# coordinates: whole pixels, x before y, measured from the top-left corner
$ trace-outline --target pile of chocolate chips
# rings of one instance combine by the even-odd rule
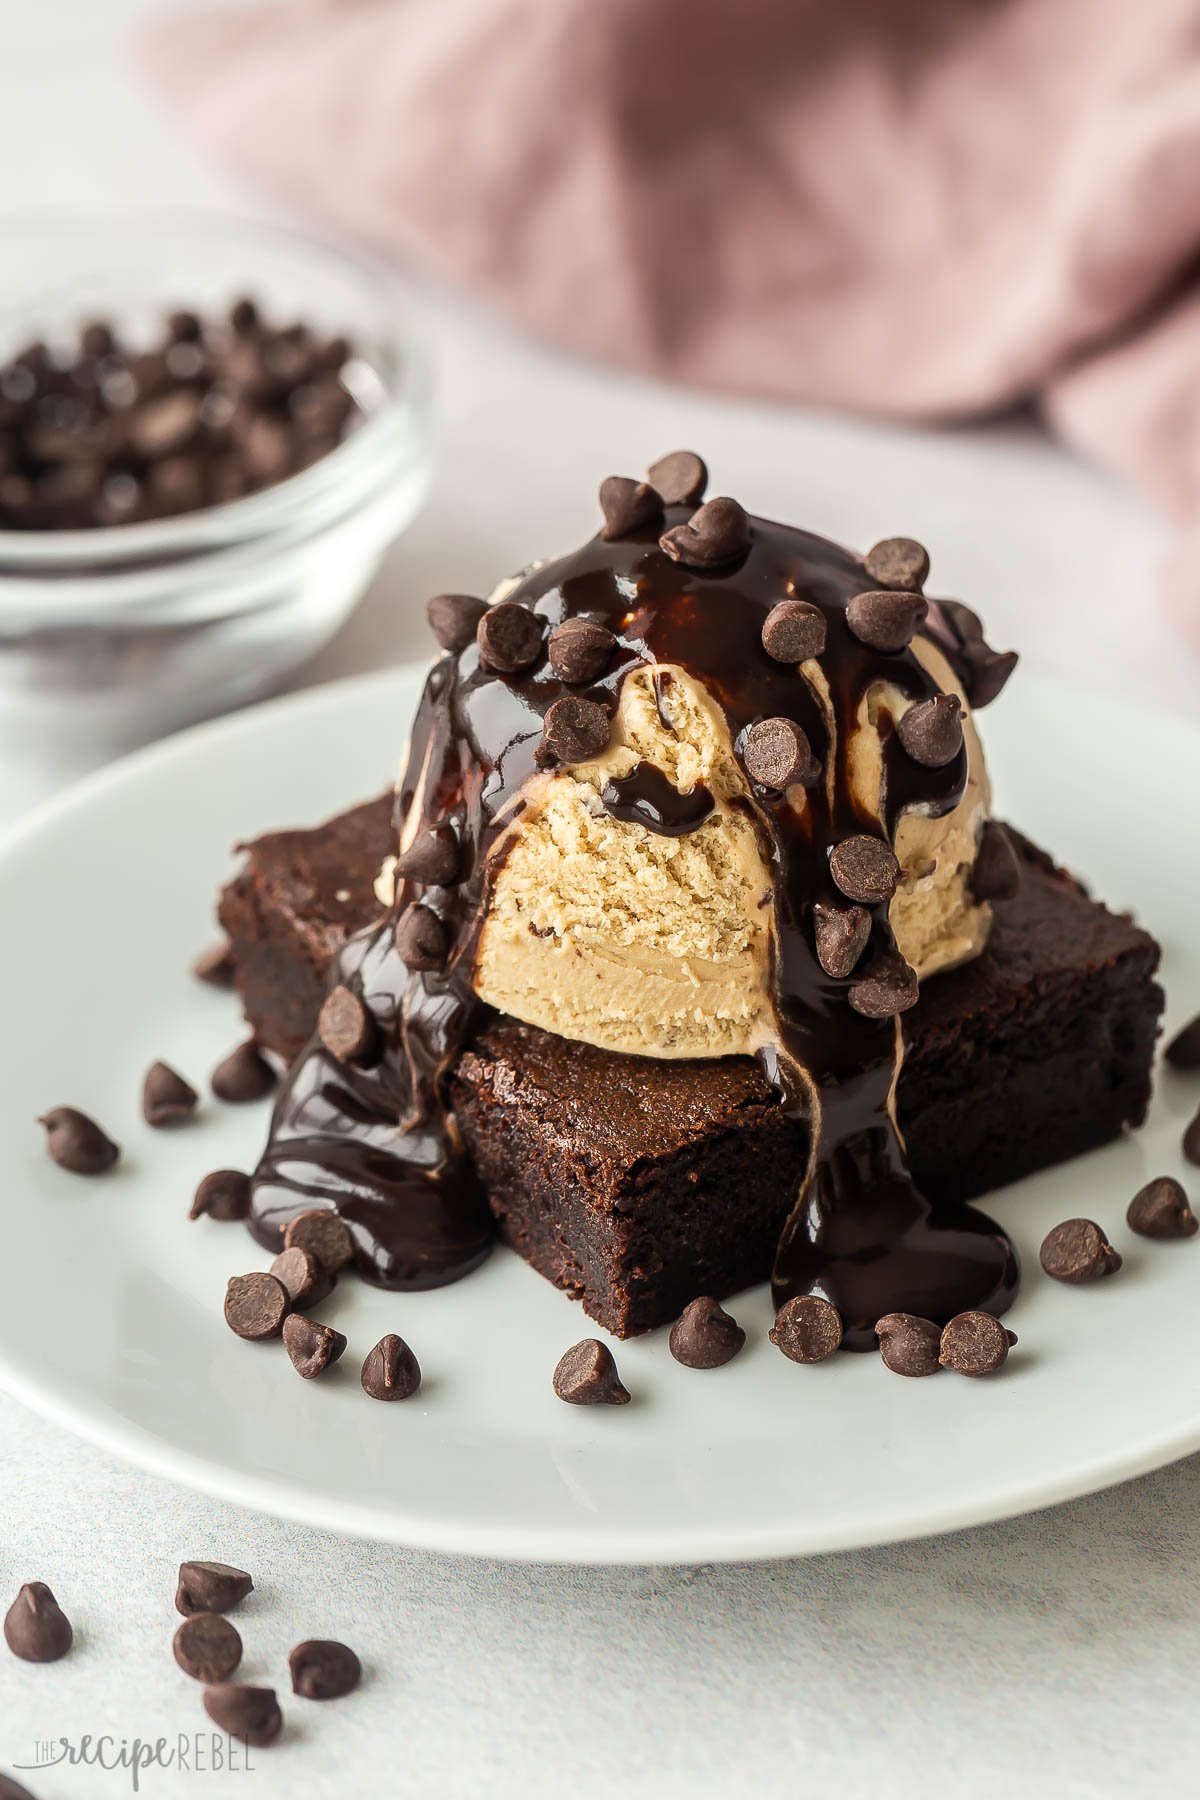
[[[226,316],[204,319],[191,310],[173,311],[150,347],[134,348],[105,320],[85,324],[72,348],[55,353],[42,341],[30,344],[0,369],[0,530],[86,529],[165,518],[228,502],[269,487],[315,462],[339,444],[361,413],[341,375],[353,352],[345,337],[326,337],[301,322],[280,328],[266,323],[252,299],[242,298]]]

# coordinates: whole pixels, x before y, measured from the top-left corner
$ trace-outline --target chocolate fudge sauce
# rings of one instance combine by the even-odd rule
[[[809,533],[753,518],[748,547],[727,565],[705,569],[672,559],[659,545],[663,530],[686,524],[696,509],[687,503],[611,541],[600,535],[573,554],[535,569],[506,598],[542,622],[543,646],[534,662],[513,675],[486,668],[476,642],[439,660],[426,683],[396,810],[401,822],[417,804],[422,828],[450,826],[460,847],[456,880],[442,887],[401,881],[390,916],[344,949],[332,978],[361,995],[376,1022],[376,1049],[363,1065],[342,1065],[316,1039],[297,1062],[277,1103],[269,1146],[255,1177],[252,1230],[274,1248],[289,1217],[312,1204],[334,1205],[352,1229],[361,1273],[385,1287],[433,1286],[463,1276],[486,1256],[493,1230],[485,1197],[442,1098],[442,1083],[483,1011],[471,985],[476,947],[509,829],[535,776],[546,711],[568,693],[614,710],[625,675],[643,664],[684,666],[723,708],[739,760],[750,728],[763,719],[790,719],[803,730],[821,771],[798,811],[783,794],[750,782],[751,806],[773,883],[776,1040],[761,1056],[782,1104],[807,1122],[812,1150],[778,1249],[773,1284],[776,1305],[799,1292],[823,1295],[840,1311],[849,1348],[875,1348],[874,1322],[887,1311],[906,1310],[942,1321],[969,1307],[1001,1313],[1016,1293],[1019,1266],[1000,1228],[970,1205],[929,1204],[913,1187],[890,1106],[901,1055],[900,1019],[864,1017],[848,1003],[850,985],[881,957],[896,954],[886,900],[870,906],[870,938],[853,975],[838,979],[824,972],[814,949],[814,908],[847,906],[830,873],[830,851],[860,833],[891,842],[905,810],[941,816],[961,800],[968,775],[965,746],[942,768],[926,768],[905,752],[886,712],[880,721],[884,782],[883,823],[851,786],[848,749],[864,696],[883,683],[918,704],[941,691],[911,649],[885,653],[859,640],[846,623],[848,601],[875,586],[858,556]],[[612,815],[672,833],[702,828],[713,803],[701,788],[682,794],[658,770],[642,764],[604,789],[603,802]],[[783,599],[808,601],[825,615],[822,683],[768,655],[760,639],[765,616]],[[550,629],[576,616],[607,626],[616,639],[609,664],[593,681],[568,688],[553,672],[544,645]],[[967,688],[988,652],[972,613],[931,602],[924,631],[942,646]],[[393,934],[413,905],[428,907],[442,926],[447,951],[442,967],[409,969],[396,949]]]

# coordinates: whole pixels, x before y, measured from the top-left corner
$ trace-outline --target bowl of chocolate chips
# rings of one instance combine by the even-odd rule
[[[117,748],[264,693],[324,645],[351,611],[426,495],[431,461],[426,360],[384,273],[321,242],[270,226],[176,212],[100,219],[73,217],[9,224],[0,251],[5,307],[0,313],[0,731]]]

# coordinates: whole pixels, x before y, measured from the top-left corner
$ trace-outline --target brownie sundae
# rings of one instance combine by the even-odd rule
[[[257,1042],[292,1062],[253,1184],[250,1230],[275,1251],[293,1219],[326,1208],[345,1222],[359,1272],[385,1288],[429,1288],[467,1275],[501,1237],[620,1337],[672,1322],[703,1298],[685,1333],[697,1358],[737,1331],[714,1301],[770,1277],[781,1343],[823,1339],[875,1349],[879,1321],[1003,1314],[1020,1281],[1013,1245],[974,1197],[1101,1142],[1144,1118],[1159,1008],[1154,940],[1100,905],[1026,838],[995,820],[975,715],[999,695],[1017,659],[989,647],[974,612],[924,594],[928,557],[911,539],[886,539],[864,557],[706,494],[707,472],[697,455],[674,453],[637,480],[611,477],[600,490],[603,527],[584,547],[505,582],[489,600],[441,594],[428,610],[442,653],[425,682],[398,791],[318,828],[260,838],[221,901],[234,972]],[[896,1358],[927,1351],[901,1322],[889,1333]],[[1007,1336],[976,1334],[971,1353],[1003,1360]]]

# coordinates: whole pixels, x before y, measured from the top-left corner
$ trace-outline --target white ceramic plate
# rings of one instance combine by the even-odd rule
[[[799,1369],[770,1347],[765,1289],[732,1305],[751,1342],[727,1369],[699,1374],[672,1362],[663,1333],[617,1348],[634,1404],[622,1409],[570,1409],[553,1398],[549,1377],[561,1350],[593,1329],[582,1313],[505,1250],[460,1285],[421,1295],[385,1294],[348,1279],[320,1312],[351,1337],[346,1361],[318,1384],[298,1381],[280,1346],[240,1343],[220,1316],[225,1277],[266,1260],[239,1227],[186,1221],[190,1192],[209,1168],[253,1165],[268,1112],[206,1104],[194,1124],[175,1134],[148,1131],[138,1115],[142,1071],[162,1056],[199,1082],[237,1035],[233,1001],[188,979],[189,958],[213,938],[212,901],[236,838],[318,819],[384,787],[400,750],[420,675],[404,670],[309,693],[182,736],[90,780],[28,822],[0,853],[0,943],[3,947],[0,1230],[6,1279],[0,1314],[0,1381],[22,1400],[115,1451],[187,1484],[305,1522],[436,1549],[538,1560],[644,1562],[736,1559],[867,1545],[998,1518],[1127,1478],[1200,1447],[1200,1242],[1159,1245],[1132,1238],[1122,1222],[1128,1197],[1151,1174],[1182,1171],[1178,1140],[1200,1087],[1164,1077],[1147,1131],[999,1195],[992,1208],[1017,1239],[1027,1285],[1009,1319],[1021,1341],[1001,1379],[902,1381],[860,1355]],[[1200,736],[1192,727],[1054,688],[1024,673],[983,723],[1001,811],[1082,871],[1115,907],[1131,906],[1162,939],[1172,1019],[1200,1006],[1200,832],[1194,791]],[[1127,1259],[1121,1276],[1090,1289],[1065,1289],[1038,1276],[1037,1245],[1051,1223],[1080,1212],[1103,1221]],[[71,1177],[46,1158],[34,1116],[58,1102],[90,1109],[126,1147],[121,1167],[102,1182]],[[391,1328],[412,1341],[427,1377],[411,1404],[381,1408],[358,1389],[360,1356]]]

